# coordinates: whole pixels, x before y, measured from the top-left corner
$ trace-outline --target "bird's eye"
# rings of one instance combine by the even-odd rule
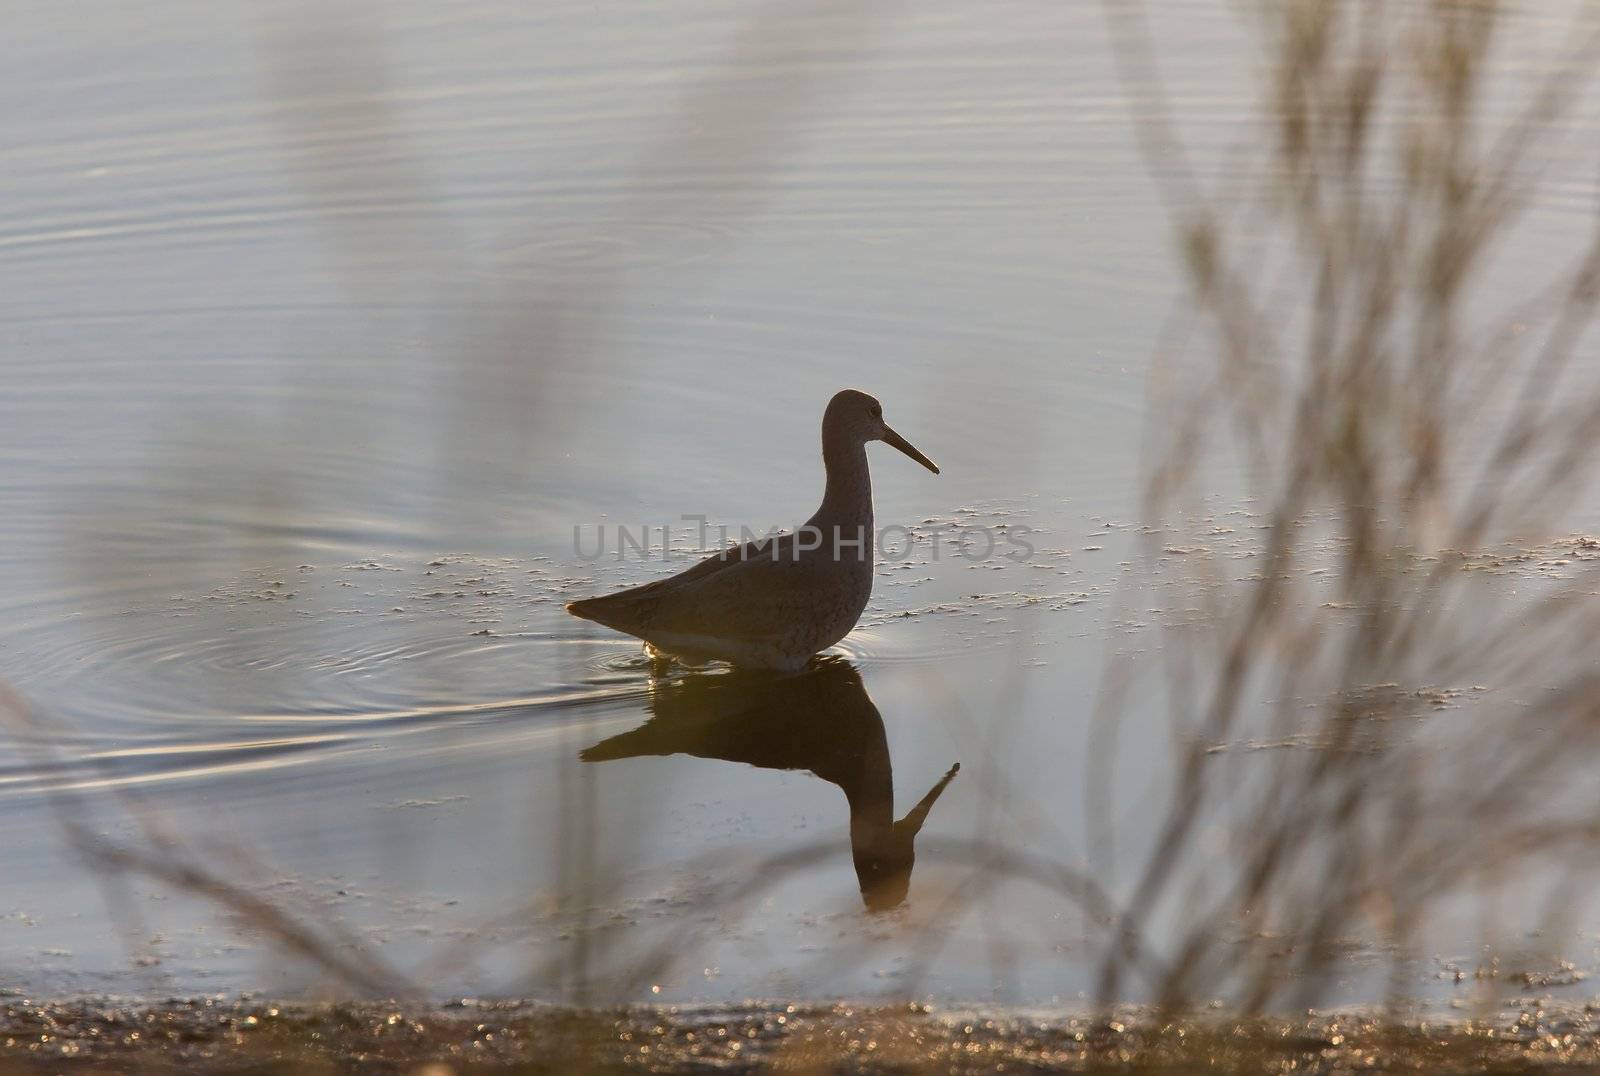
[[[875,418],[882,418],[882,408],[879,406],[874,406],[869,409],[869,413]]]

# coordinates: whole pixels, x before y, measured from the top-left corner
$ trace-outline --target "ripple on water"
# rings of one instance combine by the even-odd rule
[[[649,687],[635,647],[595,644],[562,609],[562,595],[572,580],[517,558],[398,558],[251,573],[202,593],[173,593],[158,582],[115,587],[66,607],[58,600],[14,620],[0,643],[48,734],[0,768],[0,791],[128,784],[298,765],[418,732],[448,733],[452,748],[486,746],[579,719],[635,714]]]
[[[179,566],[13,606],[0,636],[9,671],[49,720],[56,744],[72,746],[57,758],[25,757],[0,767],[0,791],[36,788],[45,783],[87,786],[148,782],[298,766],[424,732],[449,737],[449,748],[486,749],[584,720],[638,720],[656,678],[685,674],[683,667],[660,668],[638,642],[569,617],[562,606],[571,597],[641,581],[577,576],[544,556],[381,554],[243,572],[231,579],[197,581]],[[1091,596],[996,589],[928,605],[923,589],[933,579],[885,580],[883,601],[832,651],[863,668],[939,663],[1013,642],[1019,629],[1007,619],[1021,609],[1067,608]]]
[[[861,626],[827,652],[840,654],[864,669],[880,666],[931,663],[947,660],[972,651],[971,647],[945,633],[889,631],[877,626]]]

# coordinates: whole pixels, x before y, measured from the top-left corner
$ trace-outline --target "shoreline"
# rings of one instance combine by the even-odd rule
[[[1466,1073],[1492,1068],[1590,1071],[1600,1063],[1600,1006],[1531,999],[1501,1006],[1488,1018],[1452,1020],[1393,1018],[1375,1013],[1311,1013],[1295,1018],[1237,1018],[1215,1010],[1177,1019],[1132,1006],[1109,1015],[1047,1016],[1041,1012],[882,1005],[752,1003],[735,1006],[652,1006],[586,1009],[521,1001],[458,1000],[445,1004],[270,1002],[257,999],[193,998],[135,1002],[101,999],[47,1001],[0,998],[0,1074],[45,1071],[281,1072],[352,1071],[440,1076],[469,1072],[743,1072],[769,1069],[839,1072],[1157,1071],[1340,1072],[1373,1068]]]

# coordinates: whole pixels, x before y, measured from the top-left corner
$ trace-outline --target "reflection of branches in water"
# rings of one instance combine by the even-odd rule
[[[1201,500],[1203,466],[1219,429],[1230,428],[1265,517],[1253,581],[1233,586],[1199,557],[1185,591],[1205,626],[1170,629],[1164,650],[1178,761],[1169,810],[1138,874],[1099,979],[1103,1003],[1122,995],[1125,958],[1163,908],[1180,919],[1158,995],[1174,1009],[1230,989],[1244,1007],[1311,1003],[1328,988],[1327,968],[1349,932],[1375,931],[1398,973],[1429,914],[1463,886],[1515,879],[1531,859],[1561,856],[1566,870],[1587,870],[1597,849],[1585,805],[1561,783],[1595,759],[1600,720],[1585,650],[1600,620],[1582,585],[1528,599],[1485,589],[1454,553],[1549,530],[1582,487],[1600,437],[1600,387],[1573,360],[1594,312],[1600,275],[1600,233],[1554,283],[1506,304],[1498,332],[1481,304],[1509,267],[1492,257],[1531,200],[1530,174],[1542,166],[1600,51],[1593,14],[1579,21],[1578,44],[1508,123],[1495,130],[1483,102],[1499,20],[1493,5],[1438,3],[1421,12],[1317,0],[1266,6],[1259,15],[1271,57],[1261,108],[1273,141],[1260,201],[1297,260],[1292,292],[1254,274],[1249,236],[1230,234],[1221,199],[1204,197],[1172,129],[1139,5],[1107,4],[1124,76],[1142,98],[1142,145],[1177,222],[1197,319],[1216,347],[1204,360],[1173,353],[1156,371],[1146,509],[1149,564]],[[1494,687],[1449,729],[1406,713],[1403,692],[1373,693],[1373,684],[1455,684],[1465,677]],[[1246,731],[1279,741],[1311,732],[1320,749],[1226,758],[1209,749]],[[1127,669],[1111,669],[1104,723],[1125,707]],[[1303,334],[1299,349],[1276,343],[1286,328]],[[1333,562],[1314,577],[1319,547]]]

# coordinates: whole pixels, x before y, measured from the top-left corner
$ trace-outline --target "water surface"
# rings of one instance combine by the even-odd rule
[[[751,5],[695,1],[648,13],[563,4],[99,4],[94,15],[42,2],[15,8],[0,55],[16,107],[6,112],[1,217],[0,672],[33,703],[57,753],[23,743],[0,760],[7,883],[0,897],[0,986],[50,993],[315,989],[320,974],[206,907],[150,882],[104,890],[62,846],[46,792],[73,792],[113,838],[158,819],[231,877],[319,922],[329,918],[436,992],[679,999],[906,993],[1030,1002],[1078,997],[1092,982],[1084,922],[1038,886],[1008,885],[973,900],[962,861],[976,841],[1083,864],[1087,725],[1107,655],[1154,645],[1138,632],[1163,611],[1119,608],[1114,598],[1134,556],[1147,358],[1181,288],[1163,208],[1142,164],[1098,5]],[[885,450],[872,452],[880,524],[1033,528],[1030,559],[915,556],[881,566],[873,606],[834,658],[857,733],[882,746],[897,819],[957,761],[963,767],[928,817],[904,908],[869,916],[851,863],[849,784],[804,750],[753,764],[664,738],[633,756],[586,764],[579,752],[682,708],[700,680],[654,676],[633,642],[564,615],[562,602],[674,570],[665,561],[580,557],[572,529],[671,524],[680,553],[693,544],[683,514],[760,529],[805,518],[822,489],[816,429],[825,400],[846,384],[880,396],[890,421],[943,467],[937,479]],[[1249,136],[1256,45],[1222,4],[1164,5],[1171,96],[1198,155],[1225,178],[1228,147]],[[1136,723],[1110,766],[1134,844],[1158,806],[1167,754],[1154,726]],[[1586,213],[1594,176],[1556,177],[1510,264],[1528,264]],[[1221,485],[1217,551],[1248,537],[1252,511]],[[1548,40],[1559,21],[1518,12],[1517,40]]]

